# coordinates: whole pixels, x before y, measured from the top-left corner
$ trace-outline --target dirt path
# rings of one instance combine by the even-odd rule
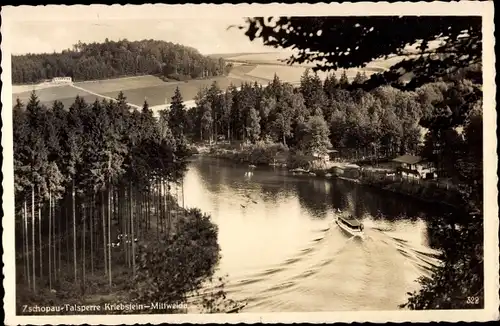
[[[91,94],[99,97],[104,98],[111,101],[117,101],[116,99],[111,97],[105,96],[101,94],[96,93],[87,89],[77,86],[73,84],[69,84],[70,86],[74,88]],[[131,103],[127,103],[127,105],[137,109],[142,109],[142,107],[136,105]]]

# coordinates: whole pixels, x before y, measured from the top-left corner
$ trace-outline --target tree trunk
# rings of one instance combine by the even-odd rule
[[[74,176],[72,179],[72,198],[71,196],[72,202],[72,209],[73,229],[73,253],[74,273],[74,279],[75,285],[77,282],[77,263],[76,242],[76,221],[75,200],[75,191]]]
[[[217,143],[218,134],[217,121],[217,115],[215,109],[214,111],[214,131],[215,143]]]
[[[58,268],[57,270],[58,274],[58,278],[60,274],[61,264],[61,242],[62,242],[61,235],[61,209],[59,209],[58,226],[57,231],[58,229]]]
[[[23,247],[23,254],[24,260],[23,264],[24,268],[25,282],[27,279],[29,288],[31,288],[31,278],[29,270],[29,264],[28,245],[27,241],[28,237],[27,226],[27,214],[26,201],[25,199],[23,204],[22,221],[22,231],[23,239],[22,237]]]
[[[49,276],[49,288],[51,291],[52,287],[52,259],[51,261],[52,253],[52,240],[51,242],[52,236],[52,199],[50,191],[49,192],[49,240],[48,238],[49,246],[49,254],[48,258],[49,264],[48,274]]]
[[[123,189],[124,195],[124,197],[128,197],[126,202],[126,200],[123,201],[124,208],[124,212],[127,223],[126,222],[127,228],[127,239],[130,241],[127,245],[127,264],[129,268],[130,268],[132,264],[131,259],[131,248],[130,244],[131,238],[131,206],[131,192],[130,188],[127,195],[127,190],[125,184]],[[128,206],[127,204],[128,201]]]
[[[122,240],[123,244],[123,247],[125,255],[125,264],[130,267],[129,261],[129,257],[128,248],[129,234],[128,229],[129,217],[126,211],[126,206],[129,206],[123,204],[126,200],[126,192],[123,184],[120,188],[119,193],[120,197],[118,197],[119,207],[119,214],[121,222],[120,224],[123,236]]]
[[[65,196],[64,205],[65,209],[66,223],[66,233],[65,231],[66,239],[66,257],[65,255],[66,264],[69,260],[70,254],[70,233],[69,224],[70,226],[69,217],[70,219],[68,212],[69,196]]]
[[[159,238],[159,234],[161,230],[161,213],[162,215],[161,208],[161,186],[160,179],[158,179],[157,182],[157,190],[156,203],[156,209],[155,207],[156,215],[157,234],[158,240]]]
[[[54,281],[58,280],[57,279],[57,266],[56,253],[57,248],[56,237],[56,212],[55,198],[52,197],[52,209],[51,209],[53,225],[52,227],[53,247],[53,269]]]
[[[111,184],[111,180],[109,180],[109,185],[110,185],[109,189],[108,200],[108,238],[109,242],[108,249],[108,270],[109,286],[111,290],[112,284],[112,274],[111,253],[111,196],[112,190],[113,188]]]
[[[163,198],[164,190],[163,185],[163,181],[160,177],[159,186],[160,191],[159,195],[159,199],[160,215],[160,221],[159,219],[160,225],[160,233],[163,233],[164,229],[163,228],[163,224],[165,217],[164,207]]]
[[[101,213],[102,221],[103,241],[104,261],[104,268],[105,274],[106,276],[108,272],[107,265],[108,265],[107,260],[107,245],[111,245],[111,243],[107,244],[106,237],[106,225],[105,204],[105,200],[104,191],[102,191],[101,194],[101,206],[102,210]]]
[[[184,177],[181,182],[182,182],[181,184],[182,200],[182,208],[185,209],[184,194]]]
[[[91,269],[91,275],[94,275],[94,243],[93,239],[94,233],[94,213],[93,215],[94,205],[95,201],[94,200],[95,196],[93,193],[90,208],[90,249]]]
[[[82,242],[82,284],[84,290],[85,288],[86,266],[86,213],[85,208],[86,210],[86,206],[84,203],[82,206],[83,215]]]
[[[36,281],[35,252],[36,245],[35,240],[35,211],[34,213],[35,206],[35,202],[34,195],[35,197],[34,190],[34,185],[32,185],[32,214],[32,262],[33,290],[36,294]]]
[[[135,245],[134,220],[133,207],[134,207],[133,203],[132,190],[132,184],[130,183],[130,211],[131,227],[131,231],[132,251],[132,263],[133,275],[135,278],[135,269],[136,265],[135,258]]]
[[[146,219],[145,228],[143,231],[144,235],[146,233],[145,231],[150,229],[150,211],[151,193],[149,189],[148,191],[145,198]]]
[[[38,205],[38,240],[39,246],[39,260],[40,272],[39,270],[40,278],[44,277],[43,276],[43,257],[42,259],[43,253],[42,245],[41,232],[41,200],[40,191],[38,191],[39,199],[40,203]]]

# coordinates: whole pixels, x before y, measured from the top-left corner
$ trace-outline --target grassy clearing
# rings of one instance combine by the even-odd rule
[[[41,83],[43,84],[36,84],[16,85],[12,85],[12,93],[14,94],[18,94],[26,92],[30,92],[34,90],[36,91],[39,90],[51,87],[54,85],[46,83]]]
[[[245,61],[249,62],[254,61],[268,62],[269,63],[275,62],[280,62],[279,60],[287,59],[293,52],[289,52],[283,51],[285,52],[280,52],[258,53],[236,54],[224,58],[228,60],[241,61]]]
[[[48,106],[52,106],[53,102],[57,100],[61,101],[65,107],[69,107],[72,103],[73,104],[76,97],[78,95],[84,98],[88,102],[92,103],[97,97],[94,95],[75,88],[67,85],[59,86],[35,90],[36,93],[41,103]],[[32,90],[12,95],[13,105],[15,104],[17,97],[25,104],[27,103],[31,94],[31,91]]]
[[[231,74],[236,75],[242,76],[247,74],[254,70],[257,66],[258,65],[252,64],[238,64],[240,65],[235,65],[231,71]]]
[[[298,66],[264,65],[257,65],[248,75],[253,77],[262,78],[271,81],[274,77],[275,74],[283,81],[291,83],[298,83],[306,68]],[[324,79],[326,75],[325,73],[319,72],[320,79]]]
[[[222,76],[204,80],[192,80],[184,82],[164,82],[160,78],[150,75],[129,77],[105,80],[79,82],[74,85],[104,96],[116,98],[119,91],[123,91],[129,103],[141,106],[146,98],[150,106],[162,105],[169,102],[174,93],[176,87],[179,87],[185,101],[193,100],[200,88],[209,87],[213,81],[217,82],[222,89],[226,89],[230,84],[240,86],[242,82],[256,82],[260,84],[266,84],[273,79],[275,73],[283,82],[298,83],[307,66],[303,65],[297,66],[288,66],[278,60],[290,57],[291,52],[272,52],[270,53],[254,53],[224,54],[216,56],[239,62],[234,67],[229,76]],[[98,96],[67,86],[57,86],[47,87],[47,85],[13,85],[13,104],[18,97],[26,104],[32,90],[35,90],[42,104],[51,106],[54,100],[60,100],[66,108],[72,105],[77,94],[91,104]],[[381,72],[404,58],[400,57],[392,57],[373,61],[363,69],[353,68],[347,70],[348,78],[352,80],[358,71],[365,71],[368,76],[375,72]],[[319,72],[320,79],[324,79],[327,74],[323,72]],[[336,75],[340,77],[340,71]]]
[[[99,94],[103,93],[124,91],[131,89],[160,86],[168,83],[163,81],[159,78],[151,75],[146,75],[144,76],[138,76],[121,78],[117,79],[99,80],[80,82],[75,83],[75,85]]]
[[[299,83],[300,79],[307,67],[299,66],[266,65],[257,65],[255,69],[246,74],[247,76],[261,79],[271,81],[276,73],[282,81],[287,82],[294,84]],[[375,72],[365,69],[353,68],[346,70],[347,75],[350,80],[354,79],[357,73],[365,71],[368,77]],[[319,77],[323,80],[326,78],[327,74],[326,72],[318,72]],[[341,71],[336,71],[337,78],[340,78]]]
[[[242,79],[227,77],[219,77],[215,78],[202,80],[192,80],[187,82],[175,83],[164,83],[163,85],[148,87],[143,87],[125,90],[124,92],[128,102],[139,106],[143,104],[146,98],[150,106],[153,106],[165,104],[166,101],[170,102],[176,88],[179,87],[184,100],[187,101],[194,99],[199,90],[204,87],[209,87],[215,80],[221,89],[226,89],[231,83],[236,86],[238,86],[242,83]],[[99,93],[105,96],[116,98],[119,92],[120,91],[113,91],[111,92]]]
[[[244,52],[240,53],[230,53],[212,54],[208,55],[209,57],[218,59],[219,58],[230,59],[234,57],[244,56],[248,56],[259,55],[273,54],[272,52],[266,53],[253,53]]]
[[[147,76],[124,78],[100,81],[92,81],[77,83],[75,85],[104,96],[116,98],[119,92],[123,91],[129,103],[142,106],[146,98],[151,107],[153,106],[165,104],[166,99],[169,103],[177,86],[179,87],[185,101],[193,100],[200,88],[209,87],[215,80],[222,89],[226,89],[231,83],[236,86],[240,86],[243,81],[260,81],[256,78],[246,77],[243,72],[239,76],[219,77],[203,80],[191,80],[187,82],[164,82],[153,76]],[[88,103],[94,102],[96,98],[101,99],[103,98],[67,85],[47,88],[35,89],[41,103],[50,107],[55,100],[59,100],[67,107],[74,103],[75,97],[78,95],[83,98]],[[33,86],[27,91],[12,94],[13,105],[18,97],[25,104],[29,99]]]
[[[233,60],[240,64],[233,69],[232,73],[239,76],[243,76],[247,78],[255,78],[262,82],[268,81],[272,80],[275,74],[283,81],[291,83],[298,83],[305,69],[314,67],[314,64],[306,64],[290,66],[279,60],[287,59],[291,54],[291,52],[280,52],[276,53],[262,53],[244,54],[229,56],[226,59],[230,61]],[[364,68],[353,68],[346,71],[349,79],[352,80],[359,71],[363,71],[369,76],[374,73],[384,71],[389,67],[399,61],[401,57],[395,57],[385,60],[378,60],[371,63]],[[328,73],[322,72],[318,72],[321,79],[325,78]],[[340,76],[339,70],[336,76]]]

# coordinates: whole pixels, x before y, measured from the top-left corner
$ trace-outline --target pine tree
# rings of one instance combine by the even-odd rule
[[[354,85],[360,85],[364,83],[364,82],[368,80],[368,78],[365,72],[361,73],[362,72],[358,71],[355,76],[352,83]]]
[[[260,127],[260,117],[258,111],[253,108],[251,108],[248,115],[246,126],[247,124],[246,130],[247,136],[250,140],[250,141],[254,143],[259,139],[261,130]]]
[[[231,121],[233,102],[233,96],[235,87],[231,84],[228,88],[226,92],[224,93],[222,107],[222,118],[224,122],[226,128],[227,136],[227,140],[231,141]]]
[[[343,70],[341,76],[339,80],[339,84],[341,88],[345,88],[350,85],[346,70]]]
[[[183,137],[186,127],[186,120],[187,118],[185,105],[184,107],[182,96],[178,86],[176,88],[173,97],[171,98],[170,111],[168,117],[168,124],[175,138],[179,138]]]

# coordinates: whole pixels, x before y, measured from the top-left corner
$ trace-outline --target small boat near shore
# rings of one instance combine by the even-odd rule
[[[335,220],[335,221],[339,227],[340,228],[346,232],[353,236],[358,236],[362,238],[364,238],[364,225],[358,220],[351,215],[339,215]]]
[[[296,169],[291,169],[288,171],[293,173],[291,174],[307,174],[311,171],[307,170],[306,170],[302,168],[294,168]]]
[[[360,180],[358,179],[349,178],[340,176],[337,178],[339,179],[352,182],[356,183],[360,183]]]

